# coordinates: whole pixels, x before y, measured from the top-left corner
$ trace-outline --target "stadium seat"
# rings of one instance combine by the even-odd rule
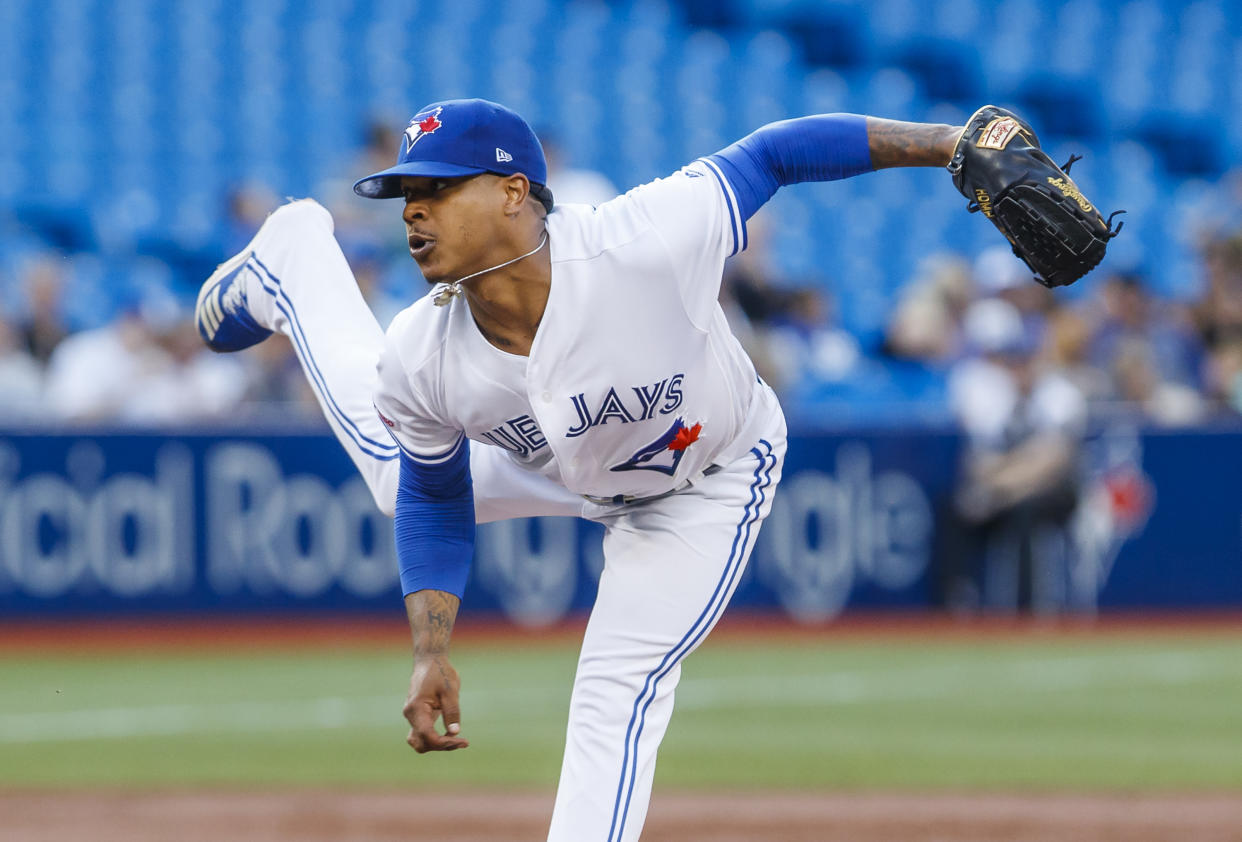
[[[57,247],[125,255],[147,241],[168,252],[173,265],[190,270],[211,234],[210,207],[240,178],[260,178],[281,193],[307,193],[347,156],[363,122],[375,113],[403,114],[432,98],[483,95],[509,102],[538,126],[553,126],[574,162],[599,169],[621,187],[639,183],[722,146],[764,122],[804,113],[848,111],[957,123],[985,100],[1011,105],[1030,117],[1058,161],[1069,151],[1091,150],[1079,180],[1102,208],[1127,207],[1135,236],[1118,238],[1111,254],[1159,262],[1157,283],[1172,293],[1185,292],[1190,243],[1176,241],[1151,251],[1175,213],[1160,199],[1187,179],[1210,181],[1233,163],[1242,144],[1242,5],[1227,2],[1156,0],[960,0],[935,7],[912,0],[627,0],[617,3],[546,0],[426,0],[416,3],[268,0],[132,0],[117,4],[15,0],[0,5],[0,131],[8,139],[0,154],[0,207]],[[784,236],[773,242],[779,266],[829,277],[872,278],[871,291],[842,290],[842,312],[859,331],[872,331],[923,251],[938,246],[967,251],[996,238],[986,220],[961,218],[961,201],[938,172],[927,177],[887,174],[800,192],[768,209]],[[192,180],[197,203],[192,211],[163,196],[171,179]],[[907,230],[897,241],[881,232]],[[1042,43],[1031,33],[1056,33]]]

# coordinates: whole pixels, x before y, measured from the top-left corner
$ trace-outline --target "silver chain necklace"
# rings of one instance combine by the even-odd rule
[[[461,293],[461,284],[465,281],[486,273],[508,266],[535,254],[543,248],[548,239],[548,234],[545,230],[539,243],[534,249],[522,255],[492,267],[484,269],[455,281],[445,283],[442,288],[435,294],[433,301],[436,306],[443,306],[449,303],[453,298]]]

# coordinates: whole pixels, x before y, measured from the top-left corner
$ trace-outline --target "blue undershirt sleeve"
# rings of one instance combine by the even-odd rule
[[[801,182],[837,180],[872,171],[865,116],[835,113],[797,118],[769,124],[707,158],[718,165],[734,190],[744,219],[748,219],[782,186]]]
[[[395,513],[395,541],[403,595],[426,589],[446,591],[462,598],[472,561],[475,536],[475,520],[472,481],[470,475],[468,442],[463,440],[455,455],[446,461],[436,464],[417,462],[402,450]]]

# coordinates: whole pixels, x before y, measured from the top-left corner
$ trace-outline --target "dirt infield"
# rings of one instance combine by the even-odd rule
[[[1054,795],[856,794],[656,794],[642,842],[946,842],[1237,842],[1242,839],[1242,798],[1227,795],[1093,796]],[[62,842],[73,838],[102,842],[218,842],[223,839],[256,842],[386,842],[390,840],[432,840],[439,842],[535,842],[545,837],[552,795],[497,793],[418,795],[310,791],[255,793],[197,791],[177,794],[87,793],[0,793],[0,836],[8,842]]]

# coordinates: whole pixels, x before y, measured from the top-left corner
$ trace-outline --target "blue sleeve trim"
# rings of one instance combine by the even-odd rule
[[[777,122],[763,127],[706,159],[717,166],[733,189],[742,220],[749,219],[782,186],[809,181],[824,181],[841,179],[872,171],[865,116],[850,114],[825,114]]]
[[[373,401],[371,405],[384,425],[397,450],[417,462],[425,464],[437,464],[453,458],[466,440],[464,433],[460,433],[454,444],[444,451],[438,454],[418,454],[405,447],[396,434],[393,423],[384,414]],[[397,459],[400,454],[395,451],[389,459]]]
[[[394,521],[395,541],[403,595],[426,589],[446,591],[462,598],[472,562],[475,537],[475,515],[468,445],[459,445],[449,460],[433,465],[414,461],[403,450],[400,460],[400,470]]]
[[[441,465],[457,457],[467,440],[463,432],[449,449],[438,454],[419,454],[405,447],[395,435],[393,437],[403,456],[421,465]]]

